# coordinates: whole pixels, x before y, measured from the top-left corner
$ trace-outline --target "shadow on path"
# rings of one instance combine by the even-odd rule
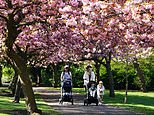
[[[60,103],[59,105],[60,91],[56,90],[49,90],[45,88],[39,87],[35,87],[34,90],[36,92],[38,92],[42,99],[50,106],[56,111],[63,115],[102,115],[120,115],[137,115],[137,113],[129,112],[128,110],[121,108],[120,108],[109,106],[105,104],[97,106],[94,104],[92,104],[88,106],[84,106],[83,103],[84,95],[79,94],[75,93],[73,94],[74,104],[73,106],[70,102],[65,102],[61,105]]]

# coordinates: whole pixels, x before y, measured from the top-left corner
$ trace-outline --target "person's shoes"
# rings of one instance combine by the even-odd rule
[[[13,100],[15,101],[11,101],[14,103],[19,103],[19,101]]]
[[[99,105],[102,105],[101,101],[100,103],[99,101]]]

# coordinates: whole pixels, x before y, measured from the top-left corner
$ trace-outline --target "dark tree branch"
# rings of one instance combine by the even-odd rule
[[[7,18],[5,16],[1,15],[0,14],[0,18],[4,19],[7,23]]]
[[[10,0],[5,0],[7,4],[10,9],[13,8],[12,1]]]
[[[5,7],[0,7],[0,9],[7,10],[7,8]]]

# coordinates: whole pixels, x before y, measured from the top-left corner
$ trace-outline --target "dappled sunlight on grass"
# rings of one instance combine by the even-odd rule
[[[108,94],[109,96],[109,91],[106,91],[104,98],[104,102],[107,104],[116,106],[120,107],[129,108],[129,109],[134,111],[137,112],[142,112],[147,114],[148,115],[153,115],[154,113],[154,92],[145,93],[136,91],[136,92],[134,91],[130,92],[129,90],[128,95],[128,102],[126,104],[123,102],[125,94],[125,91],[115,91],[116,97],[114,98],[109,97]]]
[[[73,92],[83,94],[85,94],[85,92],[84,88],[73,88]]]
[[[49,113],[54,113],[53,109],[48,106],[47,103],[46,103],[42,100],[40,99],[36,101],[38,108],[44,112]]]
[[[0,115],[11,115],[9,114],[1,113],[0,111]]]
[[[146,115],[154,115],[154,92],[142,93],[144,92],[134,91],[128,91],[128,102],[126,104],[124,103],[125,91],[123,90],[115,90],[115,95],[117,96],[113,97],[109,97],[109,90],[105,90],[104,101],[105,104],[111,105],[119,107],[126,108],[133,111],[141,113],[146,113]],[[73,88],[73,92],[82,93],[80,94],[85,94],[84,88]]]
[[[0,115],[11,115],[11,111],[16,110],[25,110],[26,108],[24,102],[25,101],[20,101],[20,103],[13,103],[12,100],[13,102],[13,97],[0,96]]]
[[[20,99],[20,103],[14,103],[12,102],[14,97],[9,97],[6,95],[4,96],[0,96],[0,115],[11,115],[15,113],[13,112],[19,112],[23,113],[21,112],[26,112],[26,110],[25,99],[23,98]],[[47,114],[55,113],[52,108],[51,108],[46,104],[48,103],[45,103],[42,99],[41,100],[39,96],[35,96],[37,105],[40,110],[42,110],[43,113],[49,113]],[[2,95],[3,93],[4,92],[9,92],[9,90],[5,88],[1,88],[0,91]]]
[[[11,102],[14,100],[12,98],[14,97],[10,98],[12,97],[0,96],[0,109],[2,109],[2,108],[6,110],[10,110],[21,109],[25,109],[25,106],[23,101],[20,101],[20,103],[15,103]]]
[[[60,90],[60,87],[55,88],[53,87],[46,87],[47,89],[54,90]]]
[[[52,114],[51,113],[53,114],[56,113],[47,103],[42,100],[44,99],[41,99],[38,93],[35,93],[36,102],[39,109],[43,111],[44,112]]]

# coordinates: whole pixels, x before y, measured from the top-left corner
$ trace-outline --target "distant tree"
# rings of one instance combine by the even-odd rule
[[[0,64],[0,88],[2,85],[2,66]]]

